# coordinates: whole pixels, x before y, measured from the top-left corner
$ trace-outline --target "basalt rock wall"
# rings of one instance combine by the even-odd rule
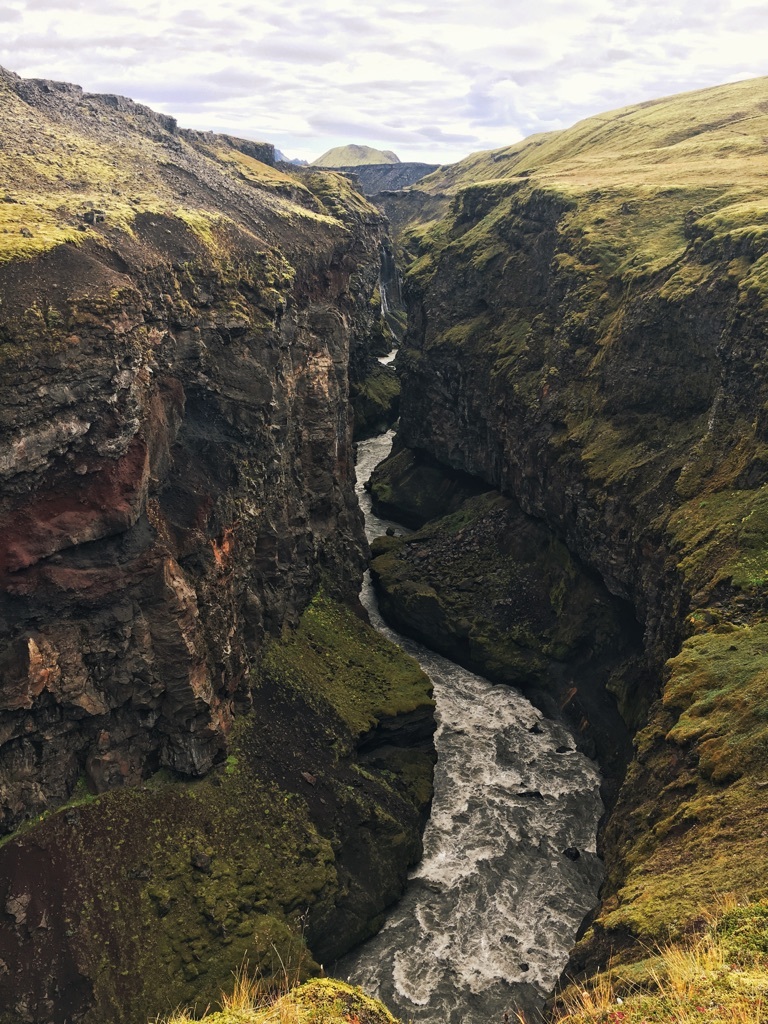
[[[760,111],[767,85],[762,81],[620,111],[494,154],[480,155],[423,183],[425,211],[450,200],[448,212],[432,227],[413,225],[399,239],[410,266],[405,283],[410,325],[397,363],[403,385],[398,445],[477,479],[516,499],[526,513],[544,522],[616,597],[629,602],[644,633],[645,668],[617,698],[619,708],[641,711],[633,763],[602,838],[608,873],[602,910],[574,957],[572,969],[595,970],[614,952],[637,958],[646,944],[691,928],[717,893],[734,892],[747,899],[764,893],[765,834],[748,827],[748,817],[765,814],[761,661],[751,661],[765,617],[765,517],[768,374],[762,351],[766,323],[763,263],[768,250],[750,177],[763,159],[756,134],[730,154],[722,141],[725,121],[703,118],[715,106],[724,118]],[[673,137],[668,131],[677,118],[685,129]]]
[[[278,965],[310,975],[375,929],[383,910],[402,891],[431,799],[433,714],[428,681],[416,665],[362,623],[357,597],[367,548],[354,489],[350,391],[376,364],[382,313],[377,293],[385,220],[341,174],[304,170],[288,174],[273,166],[272,146],[179,129],[174,120],[120,97],[94,96],[62,83],[23,80],[0,70],[0,172],[6,192],[0,200],[0,901],[0,1019],[44,1024],[115,1019],[138,1024],[181,1005],[212,1004],[245,960],[268,975]]]

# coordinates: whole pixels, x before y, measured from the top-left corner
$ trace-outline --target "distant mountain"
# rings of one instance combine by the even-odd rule
[[[347,167],[365,165],[397,164],[401,161],[393,151],[382,151],[366,146],[352,144],[331,149],[315,160],[311,162],[311,166],[330,167]]]
[[[275,160],[278,162],[293,164],[299,166],[306,166],[308,161],[297,158],[291,158],[286,155],[279,149],[275,149]]]

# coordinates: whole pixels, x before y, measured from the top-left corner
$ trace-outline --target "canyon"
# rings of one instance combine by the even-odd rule
[[[759,79],[628,107],[443,169],[383,203],[399,234],[410,323],[398,359],[402,388],[396,450],[371,481],[374,507],[403,510],[425,528],[408,538],[383,539],[374,550],[373,572],[399,627],[503,682],[513,676],[561,707],[588,743],[607,739],[597,699],[609,695],[634,742],[625,774],[621,752],[599,751],[607,776],[610,813],[600,835],[607,873],[600,909],[573,951],[567,974],[589,976],[604,966],[648,961],[650,950],[697,927],[724,897],[758,901],[766,896],[765,523],[766,466],[765,271],[767,263],[764,144],[768,83]],[[617,625],[589,619],[596,598],[577,600],[580,627],[566,609],[580,579],[604,589]],[[554,584],[553,559],[569,580],[565,594]],[[468,567],[479,560],[488,570],[473,577]],[[599,695],[589,689],[603,670]]]
[[[430,682],[414,661],[369,626],[358,595],[369,552],[354,488],[354,443],[400,418],[392,454],[371,477],[373,508],[416,531],[373,541],[371,566],[385,617],[399,629],[499,684],[517,686],[601,765],[606,809],[598,839],[606,873],[598,909],[585,920],[566,972],[587,980],[610,962],[642,979],[655,945],[694,932],[725,897],[754,902],[768,898],[766,625],[768,394],[763,347],[766,326],[768,81],[760,79],[632,107],[452,165],[369,202],[345,174],[276,164],[270,145],[180,129],[173,119],[125,99],[0,71],[3,189],[0,199],[1,546],[0,737],[0,1023],[143,1022],[180,1004],[210,1005],[244,958],[265,973],[289,963],[299,977],[314,975],[375,932],[419,859],[432,795],[434,711]],[[395,332],[400,341],[395,373],[380,362]]]

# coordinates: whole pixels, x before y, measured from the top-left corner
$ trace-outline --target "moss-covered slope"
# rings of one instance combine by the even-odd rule
[[[420,182],[404,199],[398,223],[412,222],[400,241],[411,262],[406,281],[411,325],[398,361],[403,383],[399,443],[514,496],[526,512],[545,521],[613,593],[631,602],[643,630],[648,672],[640,703],[662,696],[637,739],[636,759],[604,837],[609,876],[603,913],[585,939],[573,964],[597,966],[615,947],[637,957],[639,945],[689,927],[714,895],[731,889],[746,897],[765,894],[764,814],[763,676],[768,666],[759,638],[767,613],[762,496],[768,477],[768,369],[763,350],[768,323],[765,134],[768,127],[768,79],[758,79],[625,108],[493,153],[479,154]]]
[[[9,920],[0,933],[0,957],[7,966],[0,979],[0,1021],[70,1019],[96,1024],[112,1019],[137,1024],[180,1005],[211,1005],[245,960],[263,976],[288,966],[309,976],[373,930],[383,909],[401,893],[408,865],[420,856],[420,833],[431,796],[433,719],[428,680],[417,665],[344,607],[320,595],[308,607],[297,630],[272,643],[250,696],[250,709],[236,720],[226,763],[195,783],[162,772],[141,785],[92,797],[83,786],[66,807],[24,827],[0,846],[0,901]]]
[[[201,1019],[207,1024],[399,1024],[381,1003],[365,995],[362,990],[335,979],[320,978],[308,982],[273,999],[264,1001],[246,998],[230,1000],[233,1005],[225,1006],[220,1012],[206,1013]],[[183,1011],[169,1019],[166,1024],[187,1024],[196,1018]]]

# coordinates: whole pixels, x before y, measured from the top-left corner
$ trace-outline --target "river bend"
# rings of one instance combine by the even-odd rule
[[[575,748],[574,740],[564,727],[546,719],[516,689],[493,684],[389,629],[379,615],[370,576],[366,574],[361,597],[374,626],[416,658],[433,681],[437,710],[435,793],[430,820],[424,834],[424,858],[412,872],[405,895],[388,913],[382,931],[338,963],[335,971],[384,1001],[403,1020],[441,1024],[487,1024],[522,1009],[532,1021],[559,977],[581,921],[596,903],[603,868],[594,848],[601,808],[598,768]],[[404,528],[374,517],[364,483],[391,447],[391,432],[358,445],[357,488],[369,539],[384,533],[387,527]]]

